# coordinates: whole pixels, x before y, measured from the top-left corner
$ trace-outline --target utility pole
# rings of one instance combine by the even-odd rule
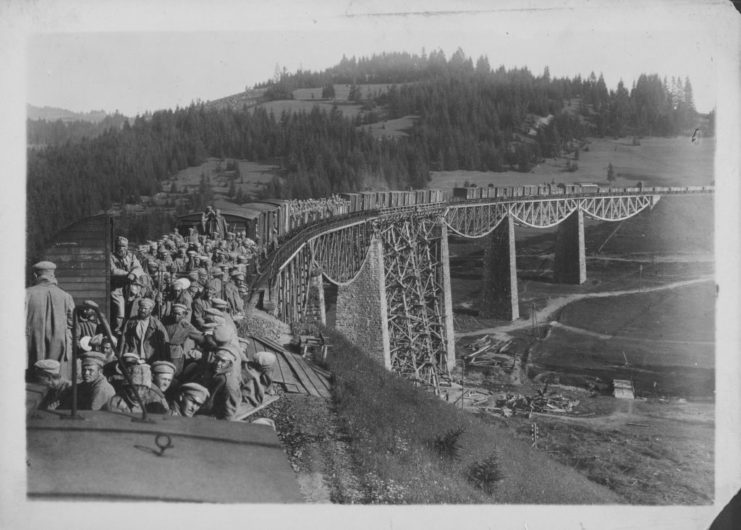
[[[530,303],[531,323],[531,334],[532,336],[536,336],[537,319],[536,317],[534,301]]]

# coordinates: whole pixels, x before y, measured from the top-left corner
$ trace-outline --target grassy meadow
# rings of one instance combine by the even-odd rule
[[[634,186],[638,180],[649,186],[710,185],[714,180],[713,174],[715,143],[715,138],[704,138],[694,144],[689,137],[660,138],[652,137],[640,139],[640,146],[631,146],[631,137],[616,139],[593,139],[589,141],[588,150],[582,149],[577,163],[578,169],[572,172],[566,171],[567,160],[573,161],[573,156],[547,159],[527,173],[508,171],[499,173],[476,171],[436,171],[431,173],[430,188],[449,188],[463,185],[466,181],[479,186],[513,186],[553,182],[559,183],[586,182],[607,185],[607,169],[611,162],[617,176],[614,186]]]
[[[210,187],[215,193],[224,195],[228,193],[232,178],[229,176],[233,173],[225,171],[227,161],[216,158],[210,158],[201,165],[187,168],[177,173],[170,181],[176,183],[178,191],[193,191],[198,189],[203,174],[207,177]],[[237,190],[241,189],[245,193],[253,197],[257,196],[260,192],[274,176],[277,166],[242,160],[238,160],[241,179],[235,179],[235,185]]]

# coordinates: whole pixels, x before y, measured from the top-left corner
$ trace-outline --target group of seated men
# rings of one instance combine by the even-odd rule
[[[167,360],[146,359],[134,352],[126,352],[118,358],[111,347],[117,342],[115,338],[86,337],[83,343],[85,348],[91,348],[80,357],[76,398],[78,410],[106,410],[120,412],[141,413],[143,407],[148,413],[162,413],[190,417],[198,413],[228,420],[238,419],[264,402],[266,395],[273,394],[272,372],[276,359],[275,353],[264,351],[251,354],[245,352],[235,334],[223,326],[210,322],[209,331],[192,335],[198,344],[197,349],[190,350],[186,361],[177,363]],[[33,364],[31,380],[46,386],[48,390],[39,408],[50,410],[72,408],[72,383],[60,374],[60,362],[52,359],[42,359]]]

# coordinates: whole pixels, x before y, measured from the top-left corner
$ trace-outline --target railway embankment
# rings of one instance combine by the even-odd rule
[[[332,400],[286,394],[263,413],[275,420],[279,435],[306,490],[307,498],[316,502],[418,504],[439,503],[607,504],[624,503],[624,498],[604,486],[591,481],[573,469],[563,465],[514,436],[507,428],[486,422],[385,369],[335,331],[326,329],[324,333],[330,343],[326,365],[332,372]]]

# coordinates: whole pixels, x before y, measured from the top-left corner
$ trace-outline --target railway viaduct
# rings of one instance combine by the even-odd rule
[[[455,365],[455,351],[448,243],[450,233],[466,238],[488,238],[484,258],[482,305],[487,316],[508,320],[519,319],[515,241],[515,225],[537,228],[557,227],[554,278],[557,282],[579,284],[586,281],[584,216],[603,221],[622,221],[654,206],[663,194],[712,193],[712,187],[699,191],[686,188],[654,189],[642,191],[613,190],[581,194],[484,199],[385,209],[352,214],[305,227],[272,254],[255,284],[272,303],[274,315],[288,324],[304,322],[312,318],[325,322],[323,278],[338,286],[336,328],[365,349],[386,367],[403,375],[431,383]]]

